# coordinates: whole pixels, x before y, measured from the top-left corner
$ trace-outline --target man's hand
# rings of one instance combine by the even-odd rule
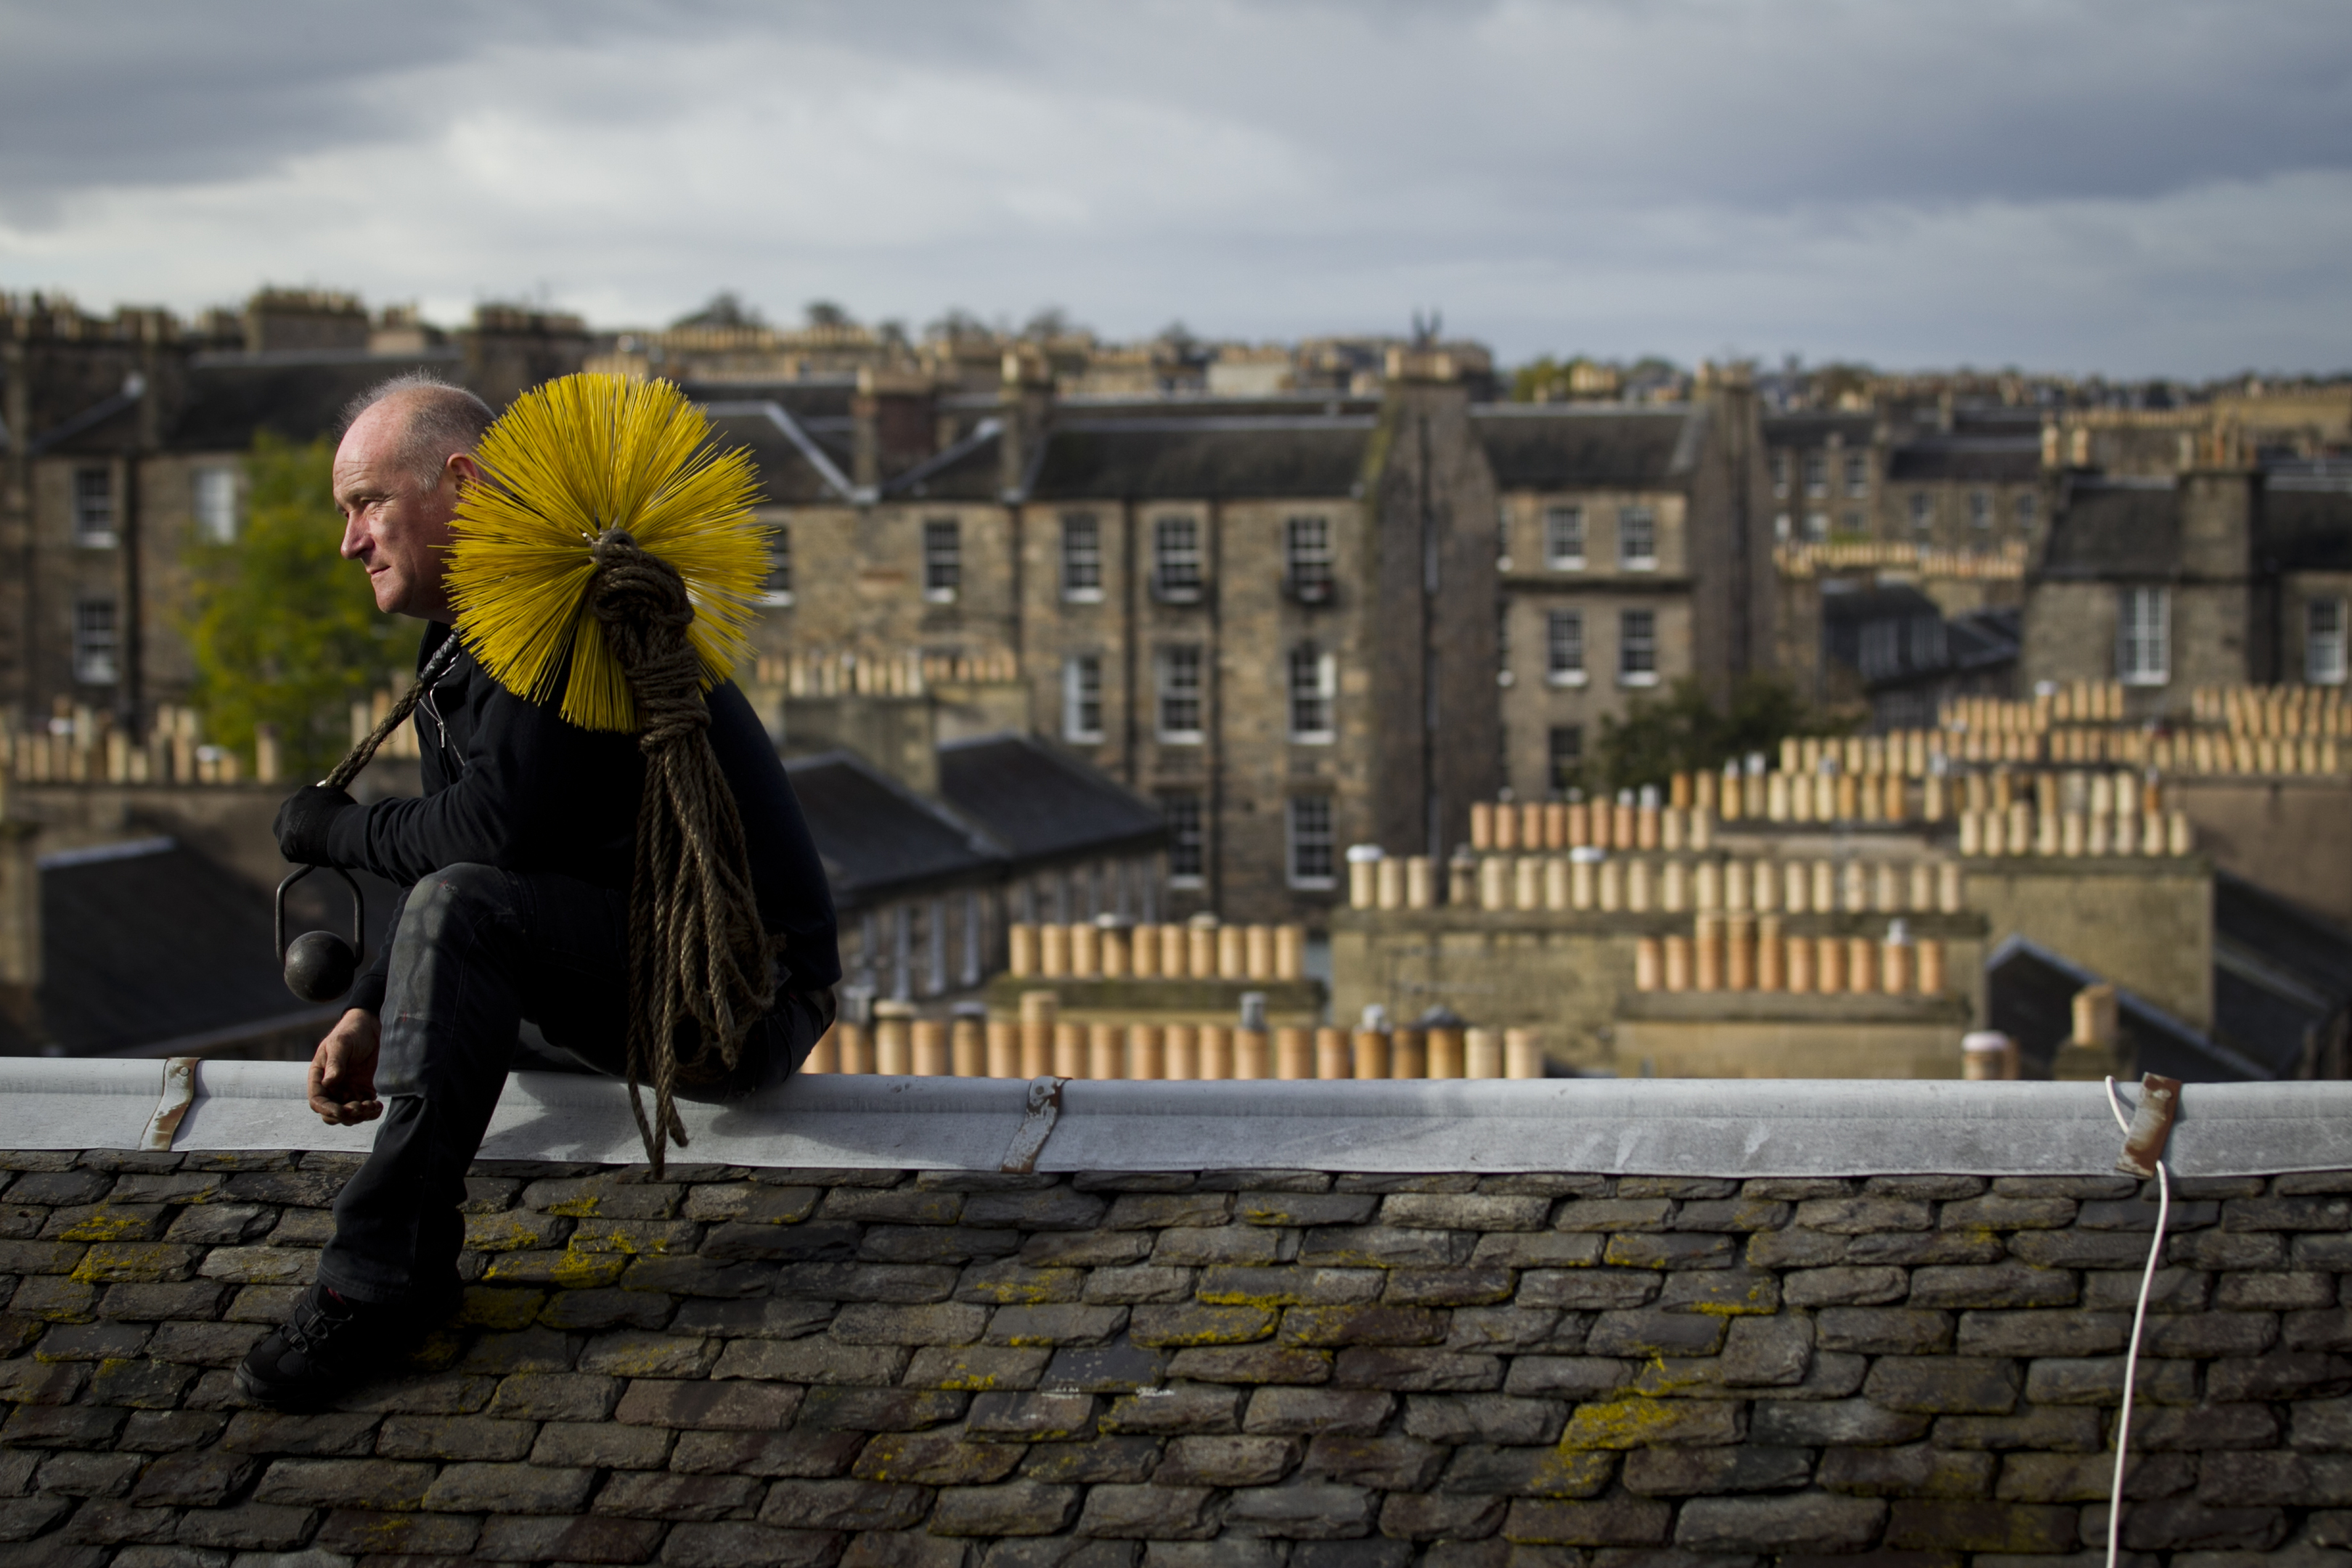
[[[377,1015],[355,1008],[346,1012],[316,1049],[308,1074],[309,1106],[331,1125],[351,1126],[380,1117],[383,1109],[374,1091],[374,1076],[380,1044],[380,1026]]]
[[[302,787],[282,803],[272,826],[284,859],[296,864],[328,865],[328,839],[331,824],[342,811],[357,809],[356,802],[344,791],[318,783]]]

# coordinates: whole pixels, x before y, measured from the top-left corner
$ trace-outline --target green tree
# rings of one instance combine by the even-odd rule
[[[1676,772],[1720,768],[1724,763],[1759,751],[1773,755],[1782,736],[1843,734],[1853,729],[1853,719],[1811,709],[1787,682],[1759,674],[1738,682],[1727,709],[1717,710],[1694,679],[1679,679],[1663,698],[1634,701],[1623,718],[1605,717],[1587,772],[1595,783],[1612,790],[1664,783]]]
[[[1551,354],[1544,354],[1512,372],[1511,401],[1525,403],[1564,400],[1568,395],[1570,373],[1575,362],[1573,358],[1566,361],[1556,360]]]
[[[290,778],[320,778],[349,747],[349,705],[390,680],[413,657],[415,629],[376,610],[365,574],[338,554],[343,524],[331,496],[331,448],[324,440],[299,447],[263,431],[249,457],[250,506],[236,542],[191,545],[192,605],[183,628],[194,650],[197,674],[194,695],[209,740],[249,753],[257,724],[275,724]]]

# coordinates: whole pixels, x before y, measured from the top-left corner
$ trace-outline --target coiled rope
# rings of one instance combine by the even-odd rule
[[[709,713],[701,688],[699,661],[686,636],[694,613],[679,573],[640,547],[626,531],[607,528],[592,547],[597,568],[588,602],[630,684],[646,769],[635,835],[630,903],[630,999],[626,1059],[632,1107],[655,1175],[663,1173],[667,1141],[688,1143],[674,1102],[677,1086],[716,1083],[739,1067],[744,1037],[773,1000],[771,945],[759,917],[740,812],[709,740]],[[650,1078],[656,1102],[649,1124],[638,1090],[642,1078]]]
[[[629,910],[629,999],[625,1059],[632,1110],[655,1176],[663,1174],[667,1143],[689,1142],[675,1104],[676,1089],[719,1082],[739,1068],[744,1038],[773,1001],[772,944],[758,914],[739,808],[711,746],[699,663],[686,633],[695,613],[679,573],[646,551],[623,529],[606,529],[594,542],[588,604],[628,680],[640,724],[638,743],[646,765],[635,834]],[[378,724],[321,782],[345,790],[454,661],[462,646],[453,635]],[[656,1101],[649,1120],[640,1092],[649,1083]]]

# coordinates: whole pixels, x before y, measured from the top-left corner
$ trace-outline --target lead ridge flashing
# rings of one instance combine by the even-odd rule
[[[1424,1173],[1535,1171],[1728,1177],[1941,1173],[2040,1175],[2111,1173],[2120,1143],[2102,1084],[1902,1080],[1557,1080],[1067,1082],[1036,1172],[1257,1169]],[[681,1160],[731,1165],[1000,1171],[1023,1126],[1030,1095],[1026,1081],[824,1075],[726,1106],[681,1104],[689,1139]],[[2352,1169],[2352,1082],[2189,1084],[2168,1161],[2176,1176],[2197,1177]],[[0,1150],[142,1149],[166,1093],[166,1064],[155,1061],[18,1058],[0,1064]],[[277,1150],[365,1153],[374,1127],[329,1128],[307,1109],[302,1064],[204,1062],[169,1148],[175,1152]],[[483,1159],[636,1163],[641,1148],[623,1083],[583,1075],[514,1074],[479,1153]],[[2127,1113],[2138,1089],[2118,1086]]]

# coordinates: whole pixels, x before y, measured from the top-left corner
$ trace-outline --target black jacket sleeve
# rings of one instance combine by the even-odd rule
[[[643,764],[632,734],[592,732],[563,721],[554,705],[531,702],[505,690],[465,658],[464,679],[449,700],[464,703],[463,725],[453,715],[452,727],[462,734],[461,764],[444,786],[420,798],[387,798],[336,819],[328,845],[335,864],[362,868],[405,886],[453,864],[478,863],[509,870],[558,872],[606,887],[626,887],[635,818],[643,783]]]
[[[361,973],[345,1000],[344,1007],[381,1015],[388,987],[390,952],[398,930],[400,918],[405,900],[404,897],[395,901],[391,918],[385,922],[374,957],[367,968]]]

